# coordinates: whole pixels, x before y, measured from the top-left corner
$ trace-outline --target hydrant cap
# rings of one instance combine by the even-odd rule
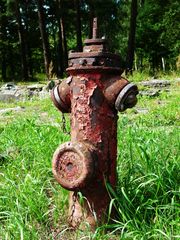
[[[52,165],[53,173],[56,179],[60,184],[60,185],[66,189],[71,190],[75,190],[80,189],[86,186],[90,179],[91,179],[94,172],[94,165],[92,152],[89,150],[87,145],[83,143],[77,142],[67,142],[63,144],[55,151],[53,158]]]
[[[127,109],[127,108],[131,108],[135,106],[137,102],[137,98],[136,96],[138,93],[138,89],[136,85],[132,83],[129,83],[122,89],[117,97],[117,98],[115,102],[115,106],[116,110],[120,111],[121,112]]]

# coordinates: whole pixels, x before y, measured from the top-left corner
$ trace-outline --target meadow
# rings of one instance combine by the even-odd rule
[[[72,231],[67,225],[68,192],[60,187],[53,177],[51,169],[52,154],[59,144],[69,140],[70,136],[62,132],[62,115],[56,109],[49,98],[41,100],[35,98],[29,101],[14,103],[0,103],[0,109],[21,106],[21,111],[11,111],[0,114],[0,240],[36,240],[44,239],[79,240],[83,239],[112,240],[118,239],[127,240],[133,239],[142,240],[166,240],[180,239],[180,217],[179,199],[180,173],[179,169],[180,161],[179,120],[180,116],[179,109],[180,97],[178,83],[174,83],[169,91],[164,91],[157,97],[153,98],[140,96],[136,107],[119,115],[118,126],[118,149],[117,168],[118,180],[116,193],[107,185],[108,190],[111,197],[111,201],[107,215],[108,223],[98,227],[94,233],[88,229]],[[116,208],[117,214],[116,219],[111,219],[110,215],[112,208]],[[70,128],[69,117],[67,113],[66,118],[68,131]]]

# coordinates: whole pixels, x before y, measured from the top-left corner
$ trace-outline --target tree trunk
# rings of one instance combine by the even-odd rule
[[[30,38],[27,36],[31,35],[29,33],[29,22],[30,18],[28,10],[29,8],[29,2],[30,1],[26,0],[24,2],[24,9],[25,15],[24,20],[26,32],[25,30],[25,42],[28,61],[28,73],[31,78],[33,78],[33,73],[32,54],[30,44],[31,46],[30,42]]]
[[[165,61],[164,57],[161,57],[162,64],[162,68],[165,73],[166,68],[165,65]]]
[[[1,67],[2,71],[2,79],[5,80],[7,79],[7,73],[6,75],[7,71],[6,72],[7,68],[5,55],[5,53],[3,50],[2,52],[2,65],[1,63],[2,69]]]
[[[64,58],[64,68],[67,68],[68,66],[68,56],[67,45],[66,34],[65,29],[64,18],[62,14],[60,21],[61,25],[62,37],[62,43]]]
[[[61,6],[61,1],[59,0],[56,1],[57,8],[56,17],[57,17],[58,27],[58,38],[57,55],[57,75],[58,77],[62,77],[63,76],[64,68],[64,59],[63,46],[62,37],[61,20],[62,11]]]
[[[2,6],[0,6],[2,11],[2,15],[0,17],[0,37],[2,41],[2,45],[0,51],[1,49],[1,65],[2,79],[5,80],[6,80],[7,76],[7,70],[6,72],[7,68],[7,47],[5,43],[7,43],[8,42],[6,29],[7,23],[7,18],[5,14],[5,7],[3,3],[2,2]]]
[[[21,50],[21,60],[22,76],[23,80],[28,80],[29,76],[28,75],[28,69],[27,62],[26,49],[24,35],[24,30],[22,24],[21,15],[20,17],[19,1],[17,0],[15,2],[15,7],[16,15],[18,30],[19,39]]]
[[[126,73],[131,73],[132,75],[133,65],[134,56],[135,46],[135,40],[136,26],[137,10],[137,0],[132,0],[131,5],[131,12],[130,23],[130,27],[128,43],[128,47],[126,59]]]
[[[78,0],[74,0],[75,7],[76,11],[76,27],[77,43],[77,50],[78,52],[82,52],[83,48],[82,43],[82,38],[81,25],[81,21],[80,6],[80,1]]]
[[[38,11],[39,25],[42,41],[43,50],[44,58],[45,70],[47,78],[48,79],[49,79],[49,75],[50,59],[51,59],[50,54],[50,50],[49,46],[48,35],[46,31],[45,17],[44,13],[43,4],[43,0],[39,0],[37,1],[38,5]]]

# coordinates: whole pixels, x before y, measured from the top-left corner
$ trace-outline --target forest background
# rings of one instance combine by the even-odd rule
[[[180,55],[179,51],[180,43],[180,23],[179,19],[180,5],[178,0],[105,0],[56,0],[52,1],[44,0],[0,0],[0,80],[4,82],[7,81],[36,81],[43,78],[49,79],[54,76],[62,78],[65,74],[65,70],[68,64],[68,50],[82,51],[83,43],[84,38],[92,38],[92,33],[91,29],[93,17],[98,16],[99,36],[107,38],[109,42],[109,50],[120,54],[122,59],[122,66],[130,73],[135,70],[149,72],[147,73],[154,76],[160,71],[168,72],[177,71],[180,67]]]

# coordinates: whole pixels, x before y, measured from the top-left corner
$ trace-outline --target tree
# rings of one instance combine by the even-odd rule
[[[25,36],[25,32],[23,27],[22,22],[20,11],[19,0],[15,0],[14,5],[15,3],[15,10],[17,22],[18,30],[19,39],[21,50],[21,60],[22,66],[21,64],[22,70],[22,74],[23,80],[28,80],[29,76],[28,75],[27,56],[26,51]]]
[[[77,51],[81,52],[83,47],[82,46],[82,40],[81,25],[81,21],[80,6],[80,1],[78,0],[74,0],[74,3],[76,11],[76,27],[77,25],[76,29],[77,43]]]
[[[63,50],[62,33],[61,19],[62,11],[61,6],[61,2],[60,0],[56,0],[56,4],[55,5],[56,9],[55,12],[57,23],[58,27],[57,25],[58,31],[58,39],[57,43],[58,41],[57,48],[57,77],[61,77],[63,76],[64,68],[64,55]]]
[[[24,19],[23,17],[24,23],[24,27],[25,29],[24,34],[25,42],[26,54],[27,62],[28,74],[32,79],[33,75],[33,71],[32,62],[32,58],[30,39],[30,31],[29,33],[30,27],[30,21],[29,10],[30,4],[28,0],[25,0],[23,3],[22,9],[24,13]]]
[[[46,31],[46,27],[45,16],[43,6],[43,0],[38,0],[37,2],[38,6],[38,10],[39,24],[40,31],[41,35],[43,50],[44,60],[46,76],[47,76],[47,79],[49,79],[49,70],[51,58],[50,55],[50,50],[48,38],[48,35]]]
[[[1,15],[0,16],[0,44],[1,60],[1,69],[2,77],[5,81],[7,77],[7,31],[6,33],[7,23],[6,10],[5,2],[3,0],[0,4]]]
[[[52,73],[61,78],[68,64],[68,50],[82,51],[82,39],[89,37],[92,38],[92,21],[94,17],[98,17],[98,37],[104,36],[108,41],[108,47],[110,51],[120,53],[122,60],[121,67],[125,67],[128,70],[132,71],[133,67],[134,51],[136,55],[136,63],[138,69],[150,69],[151,73],[163,69],[175,69],[175,63],[179,53],[179,49],[180,45],[179,36],[180,27],[179,18],[180,5],[178,0],[168,0],[166,1],[158,0],[76,0],[71,1],[67,0],[57,0],[53,1],[41,0],[0,0],[0,7],[0,78],[7,81],[18,80],[22,79],[25,80],[33,76],[35,78],[37,73],[44,73],[44,67],[47,78],[49,78],[49,70],[50,62],[53,69]]]
[[[136,26],[137,10],[137,0],[132,0],[131,3],[131,9],[130,26],[129,32],[128,47],[126,61],[126,73],[130,72],[131,73],[132,73],[133,67],[134,54],[135,48],[135,42]]]
[[[162,19],[161,21],[161,25],[162,29],[160,36],[160,42],[163,44],[165,49],[167,49],[166,54],[165,56],[167,61],[169,64],[170,65],[174,66],[177,59],[180,53],[179,54],[180,44],[180,40],[179,36],[180,32],[180,23],[179,19],[180,7],[179,1],[175,1],[170,0],[167,5]]]
[[[67,41],[65,27],[64,19],[63,12],[60,20],[60,23],[62,35],[62,43],[64,58],[64,69],[68,67],[68,54],[67,45]]]

